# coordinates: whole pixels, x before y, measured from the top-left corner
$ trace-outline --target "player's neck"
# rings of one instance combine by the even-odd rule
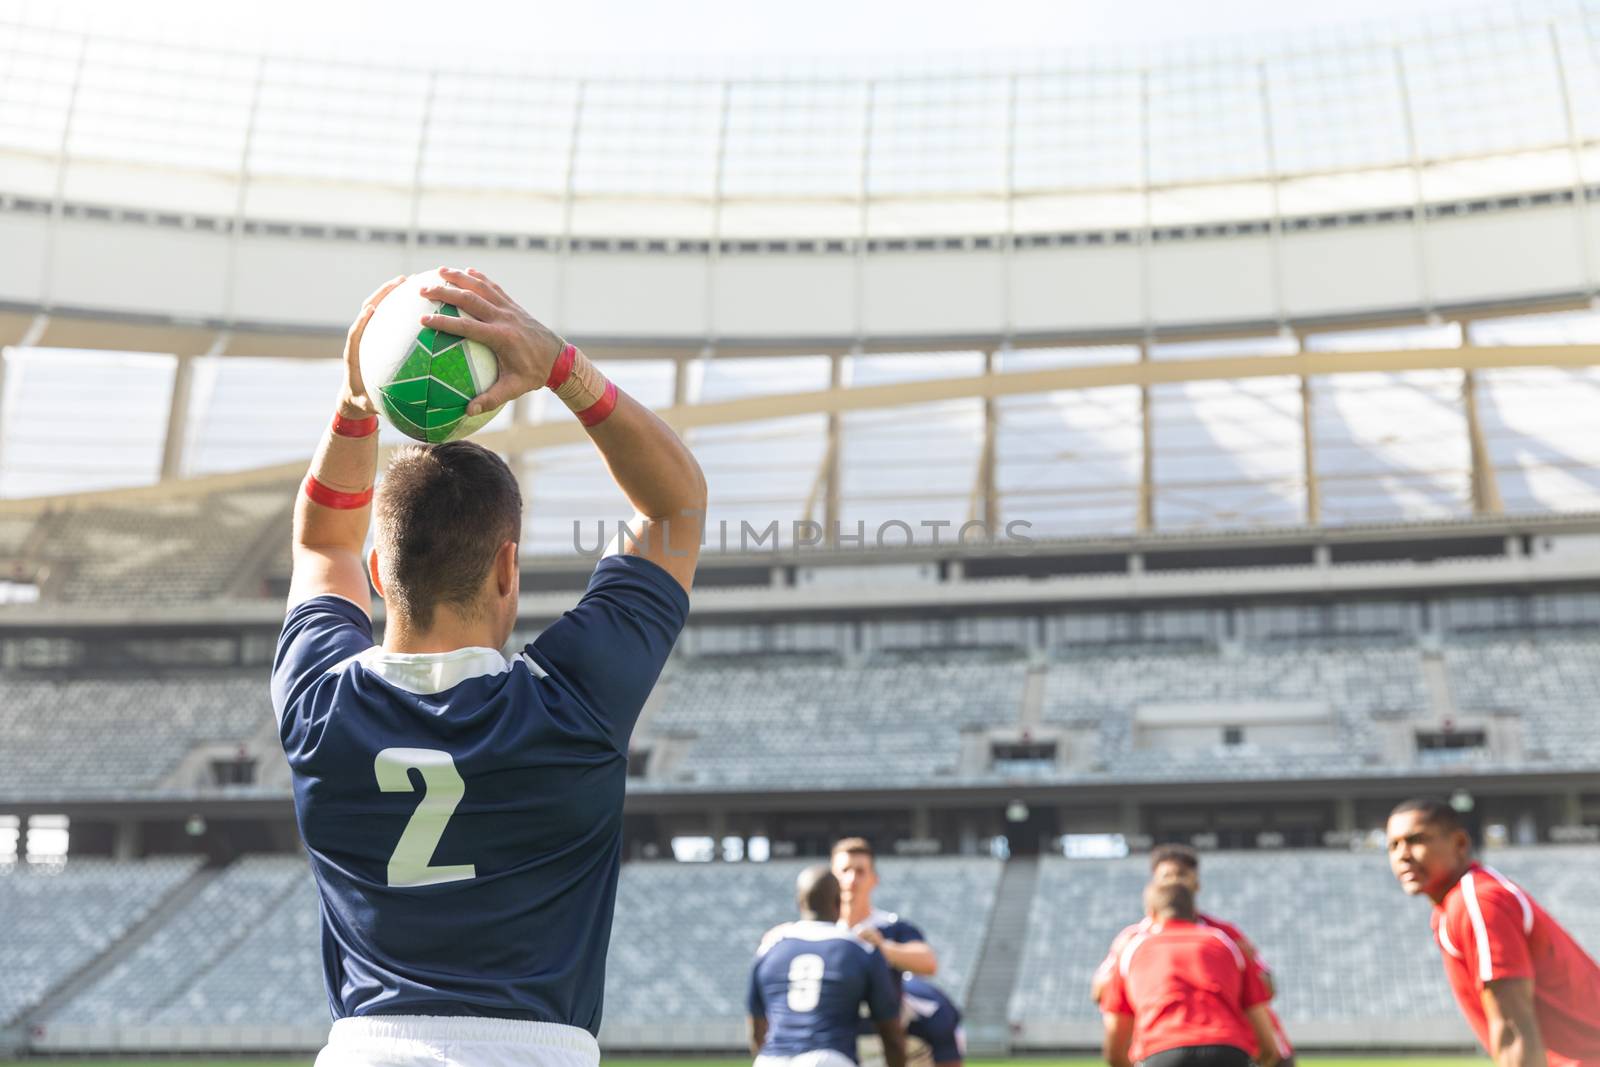
[[[1464,865],[1436,890],[1429,892],[1428,895],[1435,905],[1442,905],[1446,897],[1456,886],[1464,875],[1469,872],[1476,861],[1475,858],[1469,857]]]
[[[873,910],[870,899],[858,902],[853,902],[845,916],[846,922],[851,928],[866,920]]]

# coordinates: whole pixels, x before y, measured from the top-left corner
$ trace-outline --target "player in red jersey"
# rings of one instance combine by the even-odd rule
[[[1147,885],[1144,908],[1152,921],[1148,928],[1131,936],[1122,948],[1101,990],[1100,999],[1105,1025],[1103,1053],[1110,1067],[1128,1067],[1136,1061],[1143,1067],[1249,1067],[1253,1059],[1261,1067],[1276,1067],[1278,1055],[1266,1007],[1269,996],[1259,973],[1233,939],[1214,926],[1199,924],[1192,891],[1178,883]]]
[[[1155,885],[1180,884],[1197,896],[1200,888],[1198,853],[1190,847],[1176,844],[1166,844],[1155,847],[1150,854],[1151,883]],[[1209,914],[1197,913],[1197,923],[1214,927],[1228,935],[1241,950],[1257,973],[1269,997],[1275,995],[1275,986],[1270,968],[1249,939],[1236,927]],[[1122,949],[1132,937],[1149,929],[1153,920],[1147,915],[1141,922],[1125,927],[1113,941],[1107,956],[1097,969],[1091,984],[1091,996],[1097,1002]],[[1280,1021],[1269,1005],[1267,1013],[1280,1059],[1280,1067],[1294,1067],[1294,1048]],[[1257,1051],[1253,1043],[1246,1049],[1253,1055]]]
[[[1600,1067],[1600,967],[1557,922],[1517,885],[1473,858],[1470,838],[1457,813],[1444,801],[1414,798],[1395,807],[1386,825],[1390,866],[1407,895],[1425,895],[1433,901],[1432,925],[1448,978],[1462,1012],[1483,1046],[1501,1067],[1549,1064],[1553,1067]]]

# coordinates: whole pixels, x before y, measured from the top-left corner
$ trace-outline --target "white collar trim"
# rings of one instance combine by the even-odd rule
[[[546,672],[523,652],[509,661],[493,648],[474,646],[438,653],[408,653],[390,652],[376,645],[333,667],[330,672],[337,672],[353,661],[398,688],[417,695],[437,694],[474,678],[495,676],[509,671],[518,665],[525,666],[536,677],[546,677]]]

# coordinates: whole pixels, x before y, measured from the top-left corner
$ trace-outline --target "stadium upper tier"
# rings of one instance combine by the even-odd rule
[[[1368,779],[1526,773],[1567,774],[1600,771],[1600,632],[1591,625],[1549,630],[1451,634],[1439,648],[1396,635],[1313,642],[1059,644],[1030,659],[1020,649],[885,651],[851,663],[831,655],[674,657],[633,740],[635,794],[933,789],[1007,785]],[[284,797],[288,792],[262,670],[51,681],[0,672],[0,800],[18,803],[165,796]],[[232,771],[241,759],[259,768],[241,783]]]

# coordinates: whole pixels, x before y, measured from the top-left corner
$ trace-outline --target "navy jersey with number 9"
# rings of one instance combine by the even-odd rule
[[[333,595],[312,598],[287,613],[271,679],[273,699],[292,776],[296,816],[321,899],[324,977],[333,1015],[465,1015],[561,1023],[598,1032],[619,865],[626,758],[631,730],[687,617],[688,597],[680,585],[655,563],[636,557],[612,556],[600,562],[581,601],[511,660],[486,647],[425,654],[388,653],[373,644],[371,621],[355,604]]]
[[[900,997],[883,956],[875,948],[833,923],[801,921],[778,926],[765,937],[752,970],[748,996],[749,1015],[767,1018],[769,1028],[761,1053],[770,1056],[790,1056],[830,1049],[857,1061],[856,1034],[860,1009],[865,1004],[869,1018],[879,1022],[899,1019]]]

